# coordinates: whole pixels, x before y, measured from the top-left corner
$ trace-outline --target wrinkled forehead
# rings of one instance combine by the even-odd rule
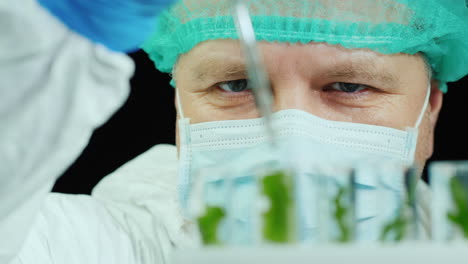
[[[393,0],[290,0],[286,1],[274,0],[258,0],[254,1],[245,1],[252,16],[285,17],[310,19],[310,18],[354,23],[361,22],[377,24],[392,23],[408,25],[415,14],[409,5],[405,1]],[[173,11],[183,24],[195,19],[231,15],[233,0],[184,0],[182,5],[178,5]]]

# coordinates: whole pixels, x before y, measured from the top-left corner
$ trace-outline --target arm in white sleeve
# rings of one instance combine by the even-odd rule
[[[1,0],[0,6],[0,104],[0,263],[6,263],[18,252],[28,233],[44,198],[51,188],[56,179],[79,155],[87,144],[93,130],[107,120],[113,112],[121,106],[127,97],[129,90],[129,79],[133,73],[134,65],[127,56],[109,51],[70,31],[61,23],[33,0]]]
[[[177,150],[175,146],[169,145],[157,145],[102,180],[93,190],[92,196],[105,205],[111,215],[130,236],[138,263],[144,264],[161,263],[170,263],[170,255],[174,248],[183,248],[196,246],[198,242],[197,232],[193,224],[186,221],[182,214],[177,191]]]
[[[173,249],[193,246],[196,241],[193,226],[185,222],[180,210],[176,191],[177,169],[177,154],[175,146],[165,145],[158,145],[129,162],[101,181],[93,191],[93,196],[78,195],[50,194],[43,205],[31,232],[18,255],[11,264],[56,263],[79,264],[100,264],[104,263],[121,264],[159,264],[170,263],[170,255]]]

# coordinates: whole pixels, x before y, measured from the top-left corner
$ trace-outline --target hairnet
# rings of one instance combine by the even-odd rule
[[[455,81],[466,75],[468,71],[468,18],[465,0],[251,0],[247,2],[249,6],[256,35],[258,41],[299,43],[320,42],[341,45],[349,49],[366,48],[385,54],[405,53],[410,54],[423,53],[433,70],[433,77],[441,82],[441,89],[445,91],[447,82]],[[231,14],[232,0],[181,0],[160,17],[154,35],[142,46],[161,72],[171,72],[178,56],[189,51],[200,42],[213,39],[237,39],[236,27]]]

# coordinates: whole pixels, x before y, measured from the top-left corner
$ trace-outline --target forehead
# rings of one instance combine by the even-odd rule
[[[365,22],[381,24],[386,23],[408,24],[414,14],[407,5],[396,0],[285,0],[252,0],[246,2],[250,11],[252,16],[276,16],[302,18],[309,18],[330,20],[346,22]],[[231,16],[233,0],[184,0],[182,4],[175,7],[174,12],[180,20],[180,22],[185,23],[193,19],[220,16]]]
[[[369,49],[349,49],[339,45],[333,45],[322,42],[320,43],[311,42],[306,44],[298,43],[259,41],[258,45],[264,56],[269,56],[272,52],[276,52],[275,57],[288,55],[293,56],[299,55],[308,57],[311,56],[315,57],[317,61],[326,60],[325,57],[332,56],[336,60],[358,61],[364,63],[375,64],[379,61],[398,61],[419,56],[412,56],[405,54],[382,54]],[[187,53],[180,57],[189,57],[193,60],[197,58],[205,62],[217,62],[217,58],[233,60],[243,60],[243,56],[240,44],[237,40],[225,39],[218,39],[205,41],[200,43]]]

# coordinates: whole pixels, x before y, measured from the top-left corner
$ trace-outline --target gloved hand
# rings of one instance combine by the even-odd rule
[[[38,0],[41,5],[47,9],[71,29],[94,42],[102,44],[115,51],[124,52],[135,51],[155,29],[157,15],[176,0]]]

